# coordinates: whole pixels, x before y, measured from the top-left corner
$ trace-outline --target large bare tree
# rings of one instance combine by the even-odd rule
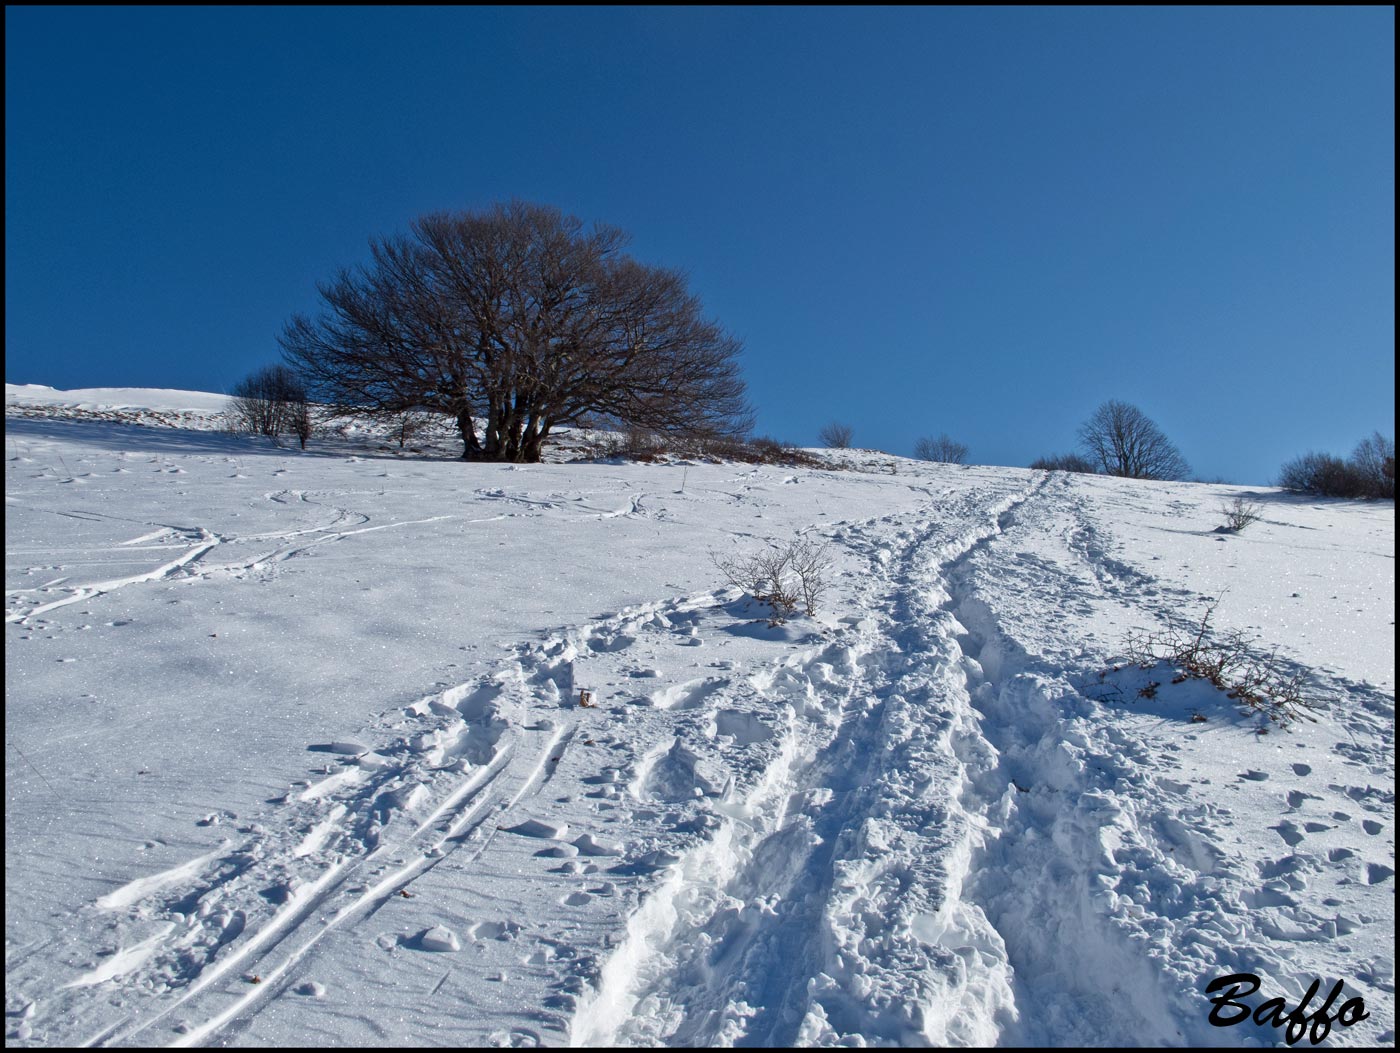
[[[679,271],[639,263],[622,251],[627,237],[615,227],[584,224],[555,208],[516,201],[481,212],[435,213],[414,221],[410,234],[371,241],[371,262],[319,286],[325,309],[316,319],[295,315],[280,337],[285,358],[305,377],[313,396],[336,413],[380,412],[395,415],[418,406],[454,417],[464,444],[464,456],[520,462],[536,461],[552,428],[575,423],[607,424],[701,437],[730,437],[746,433],[753,423],[738,362],[741,343],[703,315]]]
[[[1092,462],[1105,474],[1138,479],[1173,480],[1184,478],[1190,471],[1188,464],[1177,449],[1151,419],[1135,406],[1111,399],[1099,406],[1078,432],[1081,444]]]

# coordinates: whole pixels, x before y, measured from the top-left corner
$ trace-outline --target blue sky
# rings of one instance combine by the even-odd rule
[[[627,229],[638,259],[684,269],[709,314],[741,338],[759,432],[805,444],[832,418],[851,424],[858,444],[909,454],[917,437],[945,432],[968,445],[974,462],[1015,465],[1074,447],[1076,426],[1109,397],[1139,405],[1177,443],[1199,477],[1266,484],[1284,461],[1310,448],[1344,454],[1375,428],[1394,435],[1394,8],[6,8],[6,381],[61,387],[144,386],[220,391],[278,356],[276,337],[289,314],[316,310],[316,282],[365,258],[369,237],[397,233],[425,211],[481,208],[516,196]]]

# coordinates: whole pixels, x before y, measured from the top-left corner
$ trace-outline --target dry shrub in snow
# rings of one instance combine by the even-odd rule
[[[820,598],[828,587],[827,574],[830,564],[825,543],[799,537],[784,545],[746,556],[735,555],[724,557],[711,553],[712,560],[730,585],[743,590],[757,601],[768,604],[772,611],[770,625],[781,625],[801,606],[808,616],[816,615]]]
[[[1232,503],[1221,507],[1220,512],[1225,518],[1225,529],[1232,532],[1238,532],[1262,517],[1262,507],[1256,502],[1249,501],[1241,496],[1237,496]]]
[[[1090,474],[1095,474],[1097,470],[1096,466],[1086,458],[1079,454],[1071,452],[1063,455],[1051,455],[1039,458],[1030,463],[1028,467],[1035,470],[1055,471],[1053,470]]]
[[[1304,672],[1285,672],[1275,653],[1258,655],[1243,632],[1236,629],[1217,634],[1208,624],[1218,604],[1212,603],[1206,610],[1199,624],[1189,629],[1173,626],[1160,633],[1132,632],[1126,640],[1128,662],[1146,670],[1165,662],[1178,671],[1174,684],[1189,679],[1204,679],[1247,708],[1265,714],[1270,721],[1285,727],[1295,719],[1317,720],[1307,712],[1314,707],[1303,696]]]
[[[1378,431],[1359,444],[1349,460],[1323,453],[1309,452],[1285,464],[1280,471],[1278,485],[1282,488],[1320,496],[1352,498],[1394,499],[1394,442]]]

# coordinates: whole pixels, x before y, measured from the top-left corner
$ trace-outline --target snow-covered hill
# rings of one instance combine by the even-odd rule
[[[1310,1014],[1338,981],[1367,1017],[1331,1027],[1327,1045],[1394,1041],[1394,507],[1216,485],[1147,483],[1009,468],[941,466],[870,453],[845,471],[702,463],[465,464],[431,443],[415,455],[353,428],[299,451],[221,431],[219,395],[6,386],[6,1045],[442,1045],[1275,1044],[1286,1034],[1266,1022],[1214,1026],[1208,983],[1232,973],[1260,978],[1248,1006],[1283,997],[1291,1009],[1319,979]],[[1302,672],[1315,719],[1280,728],[1206,684],[1121,665],[1129,635],[1196,623],[1214,602],[1213,626],[1243,632],[1284,671]],[[831,585],[816,615],[770,626],[765,609],[728,586],[712,560],[800,536],[826,541]],[[1220,532],[1222,503],[1240,494],[1260,503],[1264,518],[1238,533]]]

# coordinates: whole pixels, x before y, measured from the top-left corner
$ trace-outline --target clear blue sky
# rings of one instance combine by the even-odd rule
[[[740,337],[760,432],[805,444],[833,417],[853,425],[857,444],[910,454],[916,437],[946,432],[970,446],[973,462],[1015,465],[1074,446],[1076,426],[1109,397],[1137,404],[1177,443],[1198,476],[1265,484],[1284,461],[1310,448],[1344,454],[1375,428],[1394,435],[1394,8],[136,8],[6,8],[6,381],[60,386],[151,386],[219,391],[278,356],[276,336],[289,314],[316,310],[315,283],[364,258],[370,236],[402,232],[418,214],[523,198],[627,229],[637,258],[686,270],[708,313]]]

